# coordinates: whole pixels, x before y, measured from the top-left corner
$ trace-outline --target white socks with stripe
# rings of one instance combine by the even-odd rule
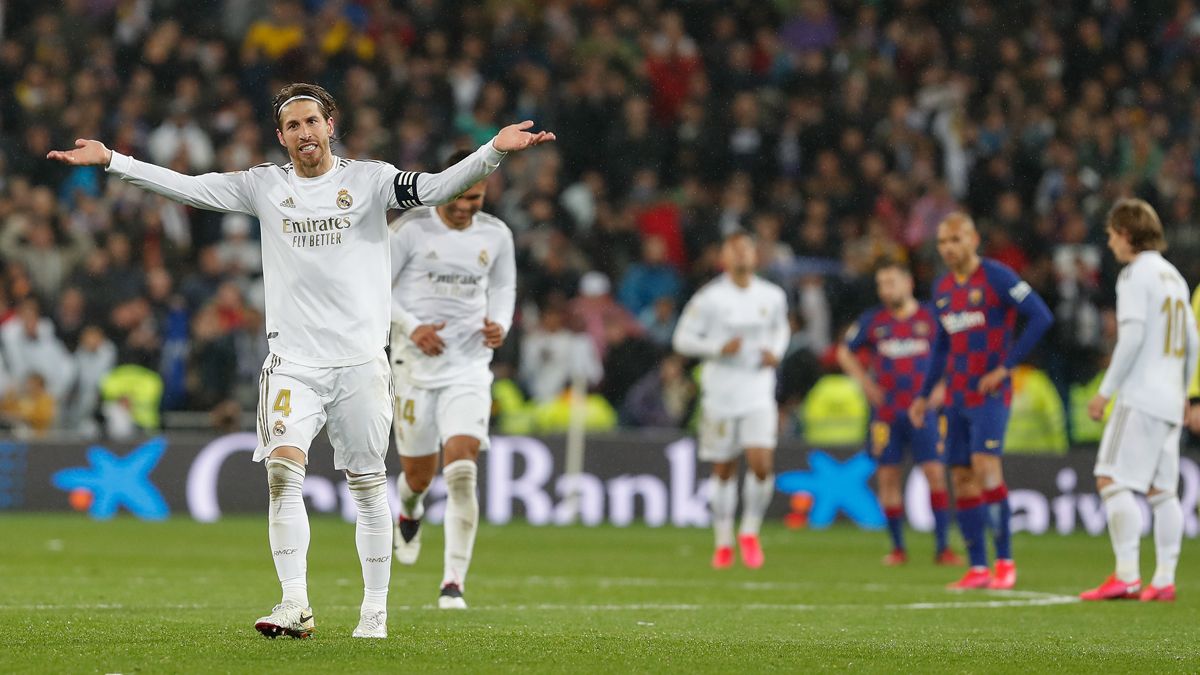
[[[1139,562],[1139,541],[1141,534],[1141,512],[1132,492],[1124,487],[1116,485],[1110,485],[1101,490],[1107,517],[1108,528],[1113,549],[1116,559],[1116,576],[1121,582],[1132,583],[1140,579]]]
[[[445,542],[443,586],[452,582],[465,591],[465,580],[471,560],[479,519],[479,508],[476,490],[477,480],[477,464],[469,459],[459,459],[444,466],[443,475],[447,491],[447,499],[444,522]]]
[[[1153,511],[1154,523],[1154,538],[1156,549],[1156,570],[1151,583],[1158,588],[1173,585],[1175,581],[1175,572],[1180,552],[1184,526],[1182,508],[1176,493],[1158,493],[1148,498]]]
[[[357,508],[356,531],[356,541],[364,583],[364,597],[361,610],[385,610],[392,562],[392,531],[391,514],[387,497],[386,476],[383,472],[348,477],[348,488]]]
[[[710,478],[709,487],[709,497],[715,537],[716,548],[732,547],[734,543],[734,521],[738,497],[736,480],[732,478],[723,481],[715,475]]]
[[[309,608],[306,574],[307,567],[306,558],[310,540],[309,523],[303,499],[303,483],[306,471],[304,465],[285,458],[269,458],[265,464],[267,472],[269,492],[269,541],[274,562],[283,593],[282,604]]]
[[[420,520],[424,513],[424,497],[427,491],[415,492],[409,485],[403,471],[398,477],[396,482],[400,514],[403,518],[413,520]]]
[[[758,535],[767,509],[774,495],[774,474],[769,474],[760,480],[749,470],[744,477],[743,490],[743,507],[740,534],[745,535]]]

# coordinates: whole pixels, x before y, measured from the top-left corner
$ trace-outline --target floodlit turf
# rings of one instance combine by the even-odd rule
[[[394,569],[387,641],[352,640],[361,586],[351,525],[330,519],[314,519],[309,581],[318,630],[313,640],[266,640],[253,631],[251,623],[277,601],[278,589],[267,549],[265,517],[229,519],[211,526],[180,520],[148,524],[126,518],[99,524],[74,515],[0,515],[0,672],[277,672],[568,671],[649,672],[846,670],[892,672],[1123,672],[1200,671],[1200,544],[1185,542],[1179,600],[1175,605],[1129,603],[1079,604],[1068,597],[1103,578],[1112,563],[1106,538],[1017,537],[1021,593],[951,593],[941,587],[959,572],[929,564],[930,537],[911,534],[912,561],[904,568],[885,569],[877,564],[886,547],[883,535],[843,527],[824,532],[795,532],[769,526],[763,538],[768,563],[761,571],[708,569],[710,536],[705,529],[483,527],[467,594],[472,610],[454,613],[434,609],[441,568],[441,528],[429,527],[418,566]],[[1152,571],[1152,541],[1143,540],[1143,573]]]

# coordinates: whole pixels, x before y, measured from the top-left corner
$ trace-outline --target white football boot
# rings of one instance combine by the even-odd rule
[[[412,565],[416,563],[421,547],[420,520],[400,517],[394,527],[394,559],[402,565]]]
[[[457,583],[448,583],[441,588],[438,603],[440,609],[467,609],[467,605],[463,596],[462,590]]]
[[[383,610],[363,610],[360,615],[360,622],[352,634],[354,638],[387,638],[387,613]]]
[[[273,639],[280,636],[288,636],[299,639],[310,637],[315,627],[314,615],[311,608],[303,608],[296,605],[282,603],[275,606],[269,615],[258,619],[255,623],[255,629],[265,636]]]

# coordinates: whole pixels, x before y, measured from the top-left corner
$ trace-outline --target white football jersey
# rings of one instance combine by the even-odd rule
[[[386,211],[448,202],[496,169],[503,155],[488,143],[460,163],[438,174],[404,172],[385,162],[348,160],[334,156],[333,169],[315,178],[300,178],[290,165],[263,164],[244,171],[188,176],[114,152],[106,170],[139,187],[200,209],[251,214],[260,220],[267,336],[271,352],[286,360],[309,367],[334,367],[363,364],[378,355],[387,343],[390,320],[390,256]]]
[[[1115,376],[1106,378],[1100,391],[1109,392],[1114,389],[1120,403],[1176,424],[1182,422],[1191,365],[1195,363],[1198,338],[1195,318],[1189,302],[1189,288],[1177,269],[1156,251],[1146,251],[1138,254],[1119,275],[1117,286],[1117,319],[1119,323],[1137,322],[1143,325],[1143,337],[1130,366],[1120,374],[1116,363],[1110,370]]]
[[[739,416],[758,409],[775,406],[776,369],[762,366],[762,352],[768,351],[781,361],[790,338],[786,295],[780,287],[755,276],[746,288],[738,287],[728,275],[722,275],[699,290],[685,306],[674,335],[673,346],[681,354],[704,359],[701,380],[701,402],[703,413],[711,419]],[[739,352],[726,356],[720,354],[722,347],[735,336],[742,340]]]
[[[392,337],[393,361],[402,362],[412,383],[420,387],[435,388],[455,384],[490,384],[493,378],[489,366],[494,352],[485,346],[482,332],[485,317],[502,326],[506,334],[511,326],[515,304],[516,272],[512,232],[502,220],[485,213],[476,213],[470,226],[460,231],[448,227],[434,208],[420,207],[409,211],[391,224],[393,325]],[[419,325],[439,322],[447,324],[438,332],[446,345],[440,356],[425,356],[410,339],[412,331]]]

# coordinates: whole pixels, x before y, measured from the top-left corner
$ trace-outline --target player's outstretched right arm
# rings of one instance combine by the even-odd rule
[[[47,158],[76,166],[104,166],[105,170],[134,185],[184,204],[208,210],[227,212],[238,212],[254,215],[251,203],[247,172],[211,173],[198,176],[189,176],[112,151],[98,140],[78,139],[73,150],[48,152]]]

